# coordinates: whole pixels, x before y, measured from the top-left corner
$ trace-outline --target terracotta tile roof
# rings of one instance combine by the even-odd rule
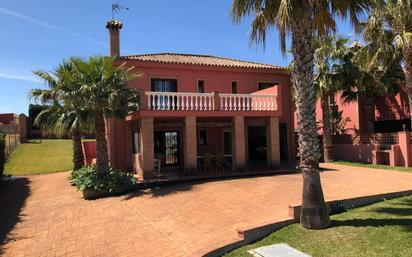
[[[207,55],[184,54],[172,53],[158,53],[154,54],[145,54],[139,55],[121,56],[120,59],[134,60],[152,62],[167,63],[184,64],[195,65],[218,66],[225,67],[244,68],[265,69],[269,69],[287,71],[287,68],[281,66],[251,62],[228,58],[219,57]]]

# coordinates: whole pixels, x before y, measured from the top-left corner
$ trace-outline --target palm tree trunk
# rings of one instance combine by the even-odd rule
[[[83,167],[85,163],[84,160],[84,156],[81,138],[81,132],[77,130],[76,130],[72,133],[73,153],[73,170],[77,170]]]
[[[303,185],[301,215],[300,222],[303,227],[314,229],[318,229],[328,227],[330,223],[329,215],[326,208],[319,173],[319,159],[320,155],[317,135],[315,107],[316,96],[313,81],[314,51],[313,37],[314,33],[314,27],[312,23],[312,17],[308,16],[306,19],[302,19],[292,27],[292,51],[294,58],[294,62],[292,73],[292,80],[297,92],[297,98],[296,103],[298,118],[298,126],[300,165],[303,177]]]
[[[412,128],[412,49],[405,44],[403,48],[404,69],[405,77],[405,85],[408,90],[409,107],[411,119],[411,130]]]
[[[324,161],[327,162],[331,162],[333,161],[332,152],[332,143],[331,122],[331,116],[329,100],[329,94],[323,94],[321,98],[322,113],[323,133],[323,149]]]
[[[106,136],[106,130],[104,118],[103,113],[99,113],[97,118],[96,119],[95,123],[96,145],[96,170],[98,174],[103,175],[108,173],[110,168],[109,167],[108,150]]]

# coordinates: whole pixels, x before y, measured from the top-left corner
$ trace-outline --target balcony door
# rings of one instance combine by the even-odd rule
[[[156,78],[152,78],[151,81],[151,91],[160,92],[177,92],[177,79],[172,79]]]
[[[177,92],[177,79],[176,79],[151,78],[151,91],[160,92]],[[154,101],[157,105],[157,109],[162,110],[170,110],[171,106],[172,103],[177,101],[177,96],[161,95],[160,96],[156,96],[150,101]]]

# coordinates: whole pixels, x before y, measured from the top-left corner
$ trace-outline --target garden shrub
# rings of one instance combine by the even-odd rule
[[[132,174],[128,173],[119,172],[113,169],[111,169],[109,173],[104,175],[99,175],[97,174],[95,166],[87,166],[75,171],[72,171],[70,181],[78,190],[83,191],[88,191],[86,190],[105,192],[112,194],[122,193],[131,190],[136,184],[136,180]]]

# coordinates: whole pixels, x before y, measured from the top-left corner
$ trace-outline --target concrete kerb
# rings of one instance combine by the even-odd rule
[[[331,210],[331,204],[341,203],[348,209],[359,207],[367,205],[388,199],[390,199],[405,196],[412,195],[412,190],[405,190],[407,191],[394,192],[382,194],[352,198],[345,199],[339,200],[328,201],[326,202],[329,213]],[[296,223],[300,221],[300,217],[301,205],[295,204],[297,205],[289,205],[289,217]]]
[[[242,246],[255,242],[282,228],[292,224],[300,222],[300,215],[301,205],[289,205],[289,218],[282,220],[278,220],[259,227],[246,227],[237,229],[239,240],[211,251],[203,255],[208,257],[221,256],[224,254]],[[385,200],[405,196],[412,195],[412,190],[405,190],[407,191],[394,192],[376,195],[352,198],[339,200],[328,201],[326,202],[329,213],[331,210],[331,204],[341,203],[348,209],[359,207]]]

